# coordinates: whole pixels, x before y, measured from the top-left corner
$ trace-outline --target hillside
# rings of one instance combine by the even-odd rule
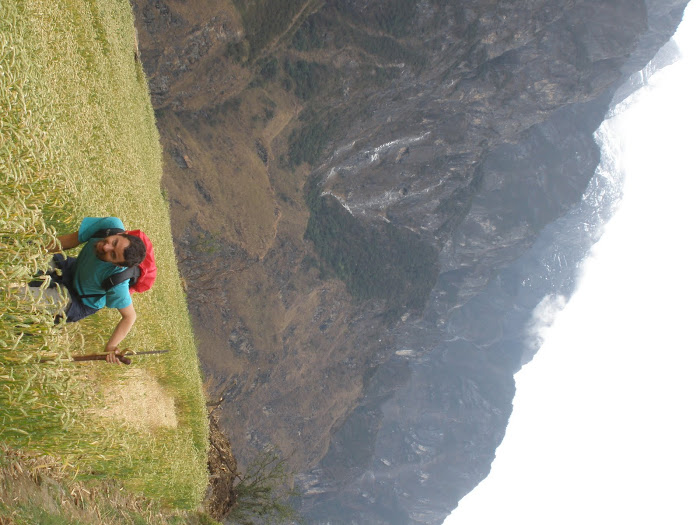
[[[213,399],[223,399],[221,420],[240,462],[246,465],[264,446],[276,446],[288,457],[303,496],[302,507],[311,522],[439,523],[461,496],[486,477],[510,415],[514,374],[533,351],[524,344],[528,314],[549,289],[524,290],[531,267],[512,268],[553,222],[577,204],[599,161],[599,151],[591,135],[605,115],[616,88],[646,63],[672,34],[687,2],[679,0],[468,2],[456,0],[400,1],[283,1],[207,0],[193,5],[173,0],[133,0],[140,45],[164,150],[165,187],[172,211],[172,227],[203,367]],[[568,273],[562,294],[572,285]]]
[[[131,520],[140,520],[137,509],[167,508],[189,510],[200,507],[207,484],[208,422],[195,344],[174,253],[168,204],[161,191],[161,150],[146,79],[137,56],[133,16],[128,2],[115,1],[16,1],[0,3],[0,173],[3,179],[0,194],[0,271],[3,313],[0,325],[0,440],[4,446],[0,460],[3,476],[0,492],[0,522],[36,523],[37,516],[60,518],[62,506],[47,496],[42,503],[20,477],[30,467],[34,482],[68,479],[87,492],[107,487],[130,494]],[[102,352],[119,314],[105,310],[78,324],[53,326],[53,315],[17,290],[48,263],[46,249],[58,235],[76,231],[83,216],[113,216],[121,217],[127,227],[145,229],[154,244],[159,274],[153,290],[133,298],[138,322],[121,347],[137,351],[168,349],[164,356],[135,357],[131,366],[108,366],[104,363],[71,363],[70,355]],[[121,523],[130,522],[117,514],[114,519]]]

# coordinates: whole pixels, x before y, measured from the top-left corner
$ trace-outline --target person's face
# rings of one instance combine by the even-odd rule
[[[124,255],[124,251],[130,244],[129,240],[120,234],[116,234],[105,238],[97,243],[95,246],[97,257],[103,261],[112,263],[118,265],[123,265],[125,262]]]

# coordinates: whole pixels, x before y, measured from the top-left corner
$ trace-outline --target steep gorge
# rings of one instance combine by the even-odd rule
[[[303,509],[310,520],[338,523],[437,523],[484,477],[505,431],[514,390],[513,375],[527,356],[521,332],[506,317],[520,293],[510,266],[534,244],[542,231],[579,201],[600,157],[592,135],[604,116],[616,89],[669,39],[680,20],[686,0],[665,0],[493,2],[489,0],[299,1],[204,0],[193,5],[179,0],[133,0],[142,59],[150,81],[165,157],[164,188],[171,202],[172,225],[203,367],[213,397],[223,397],[221,423],[241,464],[270,443],[289,459],[304,494]],[[542,289],[529,299],[529,308],[548,292]]]

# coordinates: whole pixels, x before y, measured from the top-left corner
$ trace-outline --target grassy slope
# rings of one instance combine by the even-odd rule
[[[134,58],[135,44],[131,9],[127,0],[18,0],[0,3],[0,238],[0,303],[4,306],[0,332],[0,440],[11,446],[58,456],[69,471],[82,478],[114,478],[124,482],[129,490],[142,492],[179,508],[193,508],[200,502],[207,482],[206,464],[208,429],[197,356],[175,259],[167,205],[160,192],[161,153],[146,82],[140,65]],[[104,385],[123,385],[127,404],[145,402],[128,396],[129,376],[125,367],[75,365],[58,360],[50,364],[37,364],[40,355],[100,352],[119,315],[107,310],[76,326],[51,327],[50,317],[8,290],[11,283],[20,283],[46,262],[42,248],[55,234],[76,230],[83,216],[119,215],[128,227],[145,229],[155,245],[159,274],[154,290],[133,298],[139,319],[123,346],[138,350],[170,348],[166,357],[136,358],[133,366],[154,377],[175,400],[178,427],[146,431],[117,419],[99,417],[100,406],[116,402],[103,399]]]

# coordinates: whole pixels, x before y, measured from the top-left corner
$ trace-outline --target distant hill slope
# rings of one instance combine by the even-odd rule
[[[303,508],[311,521],[344,523],[438,523],[487,473],[510,414],[514,373],[520,366],[523,348],[516,340],[504,340],[503,316],[517,293],[516,281],[508,281],[491,303],[478,298],[505,268],[531,247],[542,230],[578,202],[598,162],[599,153],[591,135],[602,119],[617,86],[647,62],[675,30],[687,1],[669,0],[492,2],[488,1],[280,1],[210,0],[193,7],[174,1],[134,1],[145,69],[148,73],[165,155],[165,184],[173,211],[173,229],[204,369],[218,397],[224,397],[222,421],[243,464],[270,443],[289,457],[304,495]],[[451,353],[439,344],[456,332],[466,341]]]

